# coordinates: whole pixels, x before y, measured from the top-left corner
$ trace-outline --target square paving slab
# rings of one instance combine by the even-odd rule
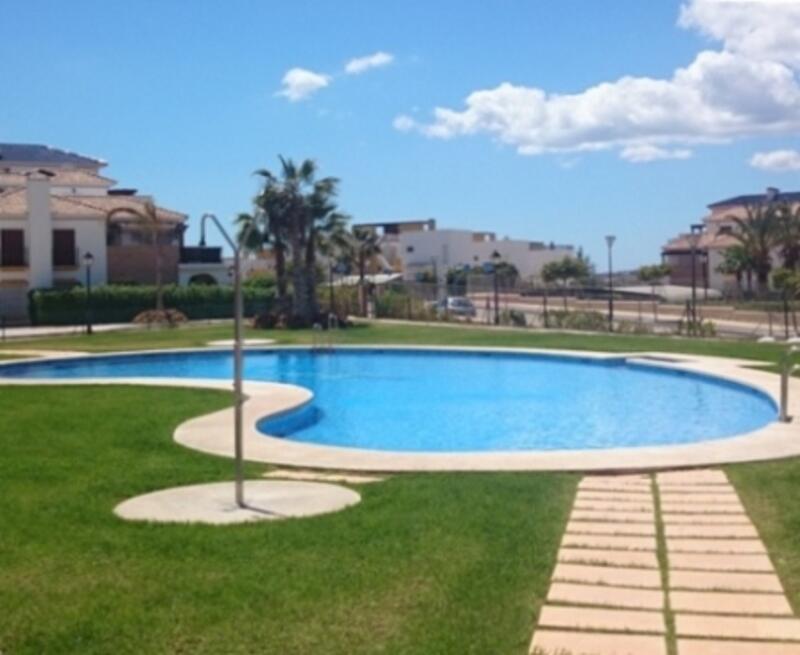
[[[685,569],[715,571],[773,572],[773,566],[768,556],[757,554],[706,554],[684,553],[673,553],[668,556],[670,569]]]
[[[792,610],[786,598],[781,594],[762,594],[750,592],[739,593],[727,592],[678,591],[673,590],[669,594],[671,607],[673,611],[746,615],[769,615],[792,616]]]
[[[669,575],[670,589],[685,589],[711,591],[748,591],[783,594],[783,590],[779,580],[774,573],[744,573],[688,571],[672,570]]]
[[[766,554],[766,550],[760,539],[702,539],[680,538],[667,538],[667,548],[669,553],[749,553]]]
[[[655,523],[655,514],[650,511],[641,511],[637,512],[629,511],[613,511],[593,509],[574,509],[570,516],[570,520],[582,520],[597,521],[610,520],[620,522],[638,522]]]
[[[686,614],[678,613],[675,617],[676,632],[678,636],[694,636],[792,641],[800,641],[800,619],[790,618],[755,617],[733,617],[704,614]]]
[[[581,548],[566,548],[562,547],[558,555],[558,560],[564,562],[595,564],[602,564],[629,567],[649,568],[658,569],[658,563],[655,553],[639,551],[627,551]]]
[[[800,655],[800,647],[796,644],[770,642],[724,641],[718,640],[678,639],[678,655]]]
[[[559,581],[616,586],[625,586],[639,588],[661,589],[661,575],[658,570],[635,568],[627,568],[611,566],[599,566],[563,563],[557,563],[553,575],[553,580]]]
[[[666,537],[670,538],[675,537],[694,538],[750,538],[748,539],[758,538],[758,534],[752,525],[705,525],[699,524],[695,525],[671,524],[668,523],[664,525]]]
[[[553,582],[550,588],[547,599],[551,603],[559,603],[577,605],[587,605],[639,609],[663,610],[664,605],[664,594],[661,590],[637,589],[599,585],[589,585],[561,582]]]
[[[569,521],[566,532],[574,534],[594,534],[617,535],[644,536],[655,536],[656,532],[655,525],[646,523],[614,522],[599,522],[577,521]]]
[[[654,537],[646,536],[627,536],[588,534],[572,534],[568,533],[563,536],[561,547],[579,547],[609,549],[656,551],[656,541]]]
[[[536,630],[531,646],[531,653],[538,655],[613,655],[666,655],[666,640],[663,636],[648,635],[614,634],[586,632],[570,632],[551,630]]]
[[[547,605],[540,612],[539,625],[545,627],[567,628],[581,630],[589,630],[593,629],[611,631],[664,634],[666,632],[663,613],[659,611],[578,607],[570,607]]]

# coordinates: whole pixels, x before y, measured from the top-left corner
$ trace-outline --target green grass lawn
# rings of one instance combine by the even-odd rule
[[[726,469],[731,480],[739,492],[746,507],[769,551],[789,599],[796,613],[800,613],[800,458],[781,461],[731,466]],[[798,438],[800,438],[800,427],[798,427]]]
[[[609,351],[615,352],[656,351],[734,357],[771,362],[776,362],[782,349],[780,345],[750,342],[692,339],[663,336],[598,334],[574,334],[557,332],[494,330],[476,327],[387,324],[375,323],[341,330],[336,333],[336,342],[344,344],[413,344],[527,347]],[[211,340],[231,338],[232,327],[226,325],[204,326],[193,325],[175,329],[160,329],[97,333],[91,336],[75,335],[8,341],[0,349],[29,348],[99,352],[175,347],[201,347]],[[302,344],[312,342],[311,330],[273,331],[246,329],[246,337],[272,338],[283,344]]]
[[[574,489],[574,475],[489,474],[400,476],[361,488],[363,503],[340,513],[308,519],[228,527],[157,525],[121,522],[111,511],[124,498],[172,485],[231,479],[231,462],[184,449],[171,441],[173,428],[188,417],[227,405],[231,397],[221,392],[112,386],[85,388],[7,388],[0,393],[0,449],[0,651],[7,655],[183,653],[372,654],[526,653],[538,604],[543,600]],[[257,477],[264,467],[249,465],[248,476]]]

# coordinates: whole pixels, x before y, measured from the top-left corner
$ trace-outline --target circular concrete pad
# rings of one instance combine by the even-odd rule
[[[360,494],[343,486],[324,483],[292,481],[246,481],[244,486],[245,508],[239,508],[234,501],[234,482],[211,483],[171,488],[142,495],[122,502],[113,511],[122,519],[158,522],[186,523],[229,524],[263,520],[274,520],[312,516],[337,511],[360,502]]]
[[[275,344],[275,339],[243,339],[242,344],[245,346],[263,346]],[[233,339],[225,339],[221,340],[216,340],[207,342],[207,346],[224,347],[233,347],[235,343]]]

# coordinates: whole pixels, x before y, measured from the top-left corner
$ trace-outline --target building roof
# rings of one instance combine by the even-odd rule
[[[81,167],[95,169],[106,165],[105,161],[41,144],[26,144],[0,143],[0,165],[5,162],[34,166],[44,165]]]
[[[16,168],[6,173],[0,167],[0,189],[18,188],[25,187],[27,183],[27,173],[37,171],[44,172],[50,176],[50,182],[52,186],[61,187],[81,187],[108,188],[114,185],[116,181],[85,169],[55,169],[51,171],[46,169],[20,169]]]
[[[98,210],[106,214],[116,209],[142,210],[146,202],[152,202],[152,198],[148,196],[68,196],[70,201]],[[156,213],[159,220],[167,222],[182,223],[188,218],[185,214],[157,206]],[[120,214],[115,217],[115,221],[125,222],[125,214]]]
[[[105,219],[111,210],[120,207],[132,209],[141,209],[149,197],[139,196],[65,196],[51,195],[51,213],[54,218],[84,218]],[[23,218],[28,214],[27,194],[26,189],[12,189],[0,194],[0,218]],[[157,207],[158,219],[168,223],[179,223],[187,219],[186,215],[163,208]],[[117,216],[115,222],[125,222],[125,216]]]
[[[51,213],[54,218],[93,218],[102,219],[105,215],[99,210],[77,204],[72,201],[72,197],[62,196],[51,196]],[[27,193],[25,188],[10,190],[0,194],[0,218],[23,218],[27,216],[28,210]]]
[[[769,199],[767,193],[743,195],[730,198],[709,204],[707,208],[711,209],[727,206],[748,205],[755,205],[767,203]],[[800,202],[800,191],[795,192],[778,192],[773,200],[788,202]]]
[[[719,233],[713,234],[709,232],[701,234],[697,246],[697,250],[701,251],[709,249],[726,249],[739,243],[730,233]],[[683,253],[692,251],[691,245],[688,234],[684,233],[668,241],[662,248],[662,252],[667,254],[672,253]]]

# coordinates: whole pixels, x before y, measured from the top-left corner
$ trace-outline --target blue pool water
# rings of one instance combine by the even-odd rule
[[[687,443],[739,434],[762,426],[776,418],[776,406],[766,395],[744,386],[704,376],[660,369],[617,359],[606,362],[554,356],[470,352],[369,350],[324,352],[264,350],[247,352],[244,372],[247,379],[298,384],[314,392],[314,402],[298,411],[259,424],[263,432],[308,442],[351,447],[406,451],[507,451],[600,448]],[[0,366],[0,376],[35,378],[138,377],[230,378],[233,358],[229,352],[193,352],[116,356]]]

